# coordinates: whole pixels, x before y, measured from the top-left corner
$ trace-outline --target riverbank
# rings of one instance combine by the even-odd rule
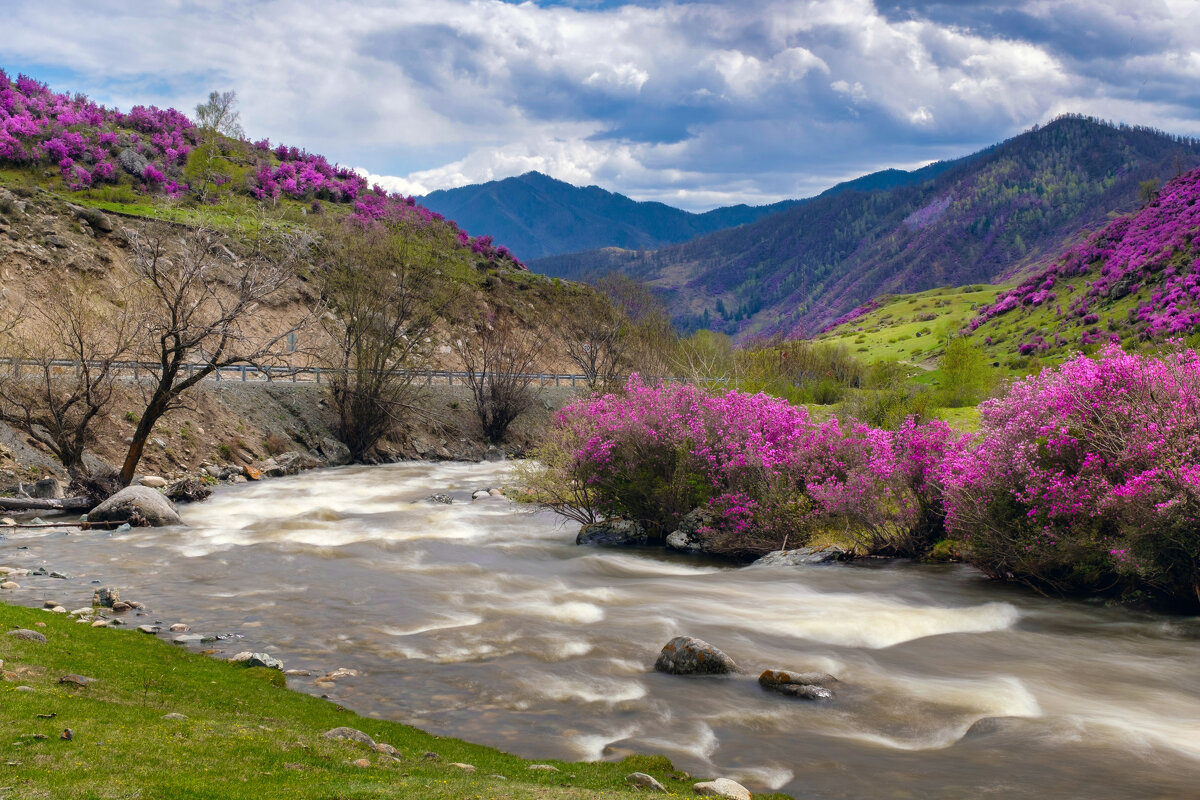
[[[552,799],[641,796],[624,782],[635,771],[651,773],[674,793],[691,793],[691,782],[662,757],[632,756],[618,763],[532,762],[489,748],[428,734],[406,725],[359,716],[331,702],[282,688],[282,673],[264,668],[248,668],[199,655],[136,632],[85,627],[64,615],[0,604],[0,653],[5,678],[0,687],[9,747],[0,774],[0,792],[6,798],[155,797],[289,798],[376,797]],[[379,747],[324,735],[337,727],[366,732]],[[11,635],[12,630],[28,630],[45,638],[45,643]]]

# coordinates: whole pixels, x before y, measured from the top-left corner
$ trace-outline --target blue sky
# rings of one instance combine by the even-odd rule
[[[737,202],[759,203],[814,194],[834,183],[885,167],[909,167],[974,151],[1067,111],[1200,136],[1200,0],[741,0],[737,2],[422,0],[300,0],[272,2],[177,0],[143,3],[72,0],[8,0],[0,33],[0,69],[31,74],[62,90],[81,91],[113,106],[153,103],[190,110],[213,89],[236,89],[248,134],[299,146],[369,172],[387,187],[413,194],[539,170],[576,184],[591,184],[696,210]]]

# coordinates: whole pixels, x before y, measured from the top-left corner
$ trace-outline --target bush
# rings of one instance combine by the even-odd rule
[[[658,539],[676,528],[684,516],[694,509],[706,509],[709,522],[700,529],[707,551],[739,558],[758,555],[788,544],[805,544],[816,529],[850,525],[870,547],[905,553],[940,529],[940,502],[930,478],[945,449],[958,441],[943,423],[919,424],[911,421],[894,433],[855,423],[844,426],[836,419],[816,424],[805,410],[778,399],[732,391],[710,395],[692,385],[647,386],[633,376],[624,393],[580,401],[562,410],[556,420],[543,473],[525,482],[548,508],[574,508],[571,517],[616,516],[637,520]],[[574,487],[568,499],[551,491],[551,487]]]
[[[1191,609],[1200,608],[1200,364],[1194,351],[1183,351],[1159,358],[1126,353],[1111,345],[1095,360],[1081,356],[1013,385],[1002,397],[982,405],[979,445],[951,456],[943,467],[948,528],[965,539],[973,563],[987,573],[1057,590],[1156,596]]]

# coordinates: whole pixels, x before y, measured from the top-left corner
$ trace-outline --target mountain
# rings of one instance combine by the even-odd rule
[[[761,334],[811,335],[871,298],[887,293],[916,292],[942,286],[1008,280],[1039,269],[1117,214],[1136,210],[1152,185],[1200,165],[1200,141],[1168,135],[1148,128],[1113,125],[1081,116],[1066,116],[961,160],[949,163],[923,181],[873,189],[870,183],[827,194],[743,226],[650,252],[609,249],[537,260],[530,268],[556,277],[583,278],[617,270],[648,283],[663,295],[676,323],[685,331],[707,326],[745,338]]]
[[[722,229],[746,224],[796,204],[793,199],[766,206],[734,205],[696,214],[656,202],[640,202],[595,186],[577,187],[535,171],[515,177],[431,193],[419,199],[424,206],[459,222],[469,229],[487,230],[523,260],[610,246],[634,250],[650,249],[685,241]]]

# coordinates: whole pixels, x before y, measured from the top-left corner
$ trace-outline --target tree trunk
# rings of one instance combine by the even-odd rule
[[[25,498],[16,498],[0,497],[0,509],[17,511],[24,510],[86,510],[91,508],[93,504],[87,497],[74,497],[59,499]]]

